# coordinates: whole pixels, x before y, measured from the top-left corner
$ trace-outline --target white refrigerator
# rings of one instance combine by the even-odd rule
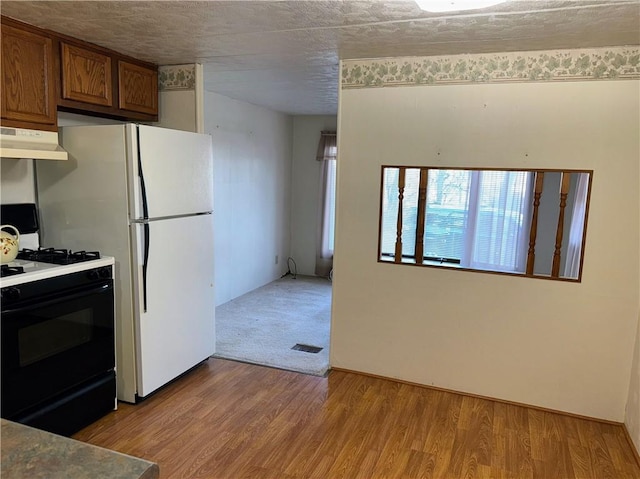
[[[96,251],[116,258],[116,354],[118,399],[133,403],[199,364],[215,352],[215,318],[213,252],[213,173],[211,136],[136,124],[61,127],[61,144],[70,154],[67,162],[36,162],[36,175],[42,246]]]

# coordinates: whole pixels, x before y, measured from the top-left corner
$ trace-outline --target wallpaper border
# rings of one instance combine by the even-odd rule
[[[600,80],[640,79],[640,47],[632,46],[586,49],[558,50],[527,52],[510,52],[491,54],[471,54],[444,56],[386,58],[358,60],[342,60],[341,89],[398,86],[522,82],[569,81]]]
[[[181,65],[176,65],[158,66],[158,83],[160,91],[179,90],[195,90],[195,64],[185,64]]]

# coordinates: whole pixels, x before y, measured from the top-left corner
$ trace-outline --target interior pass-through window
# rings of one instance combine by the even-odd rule
[[[558,279],[580,280],[592,172],[584,170],[509,170],[382,166],[380,207],[379,261],[400,264],[436,266]]]

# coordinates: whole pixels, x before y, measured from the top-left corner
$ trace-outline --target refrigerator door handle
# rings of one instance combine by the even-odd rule
[[[147,311],[147,273],[149,253],[150,239],[150,230],[148,222],[143,223],[144,239],[143,252],[144,256],[142,268],[143,290],[143,310],[145,314]]]
[[[138,172],[140,183],[143,219],[148,221],[148,204],[146,190],[140,146],[140,129],[138,125],[136,125],[137,144]],[[148,222],[144,221],[143,227],[144,235],[144,249],[143,254],[144,256],[142,268],[143,290],[143,311],[147,313],[147,273],[149,252],[150,236],[150,230]]]
[[[148,219],[148,203],[144,175],[141,155],[140,142],[140,131],[139,126],[136,126],[137,142],[138,173],[140,184],[141,197],[142,205],[142,209],[143,219]]]
[[[142,268],[142,292],[143,312],[146,313],[148,309],[147,304],[147,272],[149,260],[150,244],[150,227],[148,219],[133,220],[131,223],[142,227],[142,234],[140,240],[141,240],[143,249],[142,254],[143,259]]]

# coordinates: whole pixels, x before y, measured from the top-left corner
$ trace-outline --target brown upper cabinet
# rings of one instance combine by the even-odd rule
[[[119,107],[124,110],[149,114],[154,115],[158,115],[158,83],[157,70],[153,70],[140,65],[120,60],[118,66]]]
[[[56,109],[89,115],[125,120],[144,121],[158,121],[158,78],[156,66],[71,37],[31,26],[2,16],[2,94],[2,124],[8,126],[56,131],[57,127]]]
[[[1,59],[2,75],[1,98],[1,116],[3,125],[20,128],[31,128],[54,131],[57,129],[56,104],[52,40],[49,35],[30,28],[18,28],[3,18],[1,33]]]
[[[61,98],[68,100],[73,100],[96,105],[113,106],[113,86],[111,73],[112,69],[111,57],[104,54],[63,42],[60,42],[61,56]]]
[[[157,66],[124,56],[112,51],[69,37],[58,35],[54,42],[54,48],[60,52],[57,70],[61,73],[55,77],[59,80],[57,103],[61,110],[127,120],[156,121],[158,113],[158,83]]]

